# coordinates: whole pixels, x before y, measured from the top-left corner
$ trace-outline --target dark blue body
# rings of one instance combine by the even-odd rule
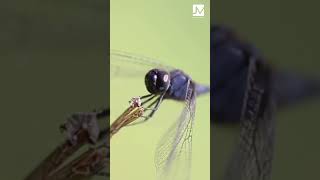
[[[211,93],[211,122],[239,122],[241,114],[247,83],[249,62],[251,58],[258,59],[264,63],[266,63],[257,49],[251,45],[239,39],[233,31],[223,26],[214,25],[211,29],[211,35],[210,39],[211,47]],[[318,78],[312,78],[304,77],[295,73],[278,71],[273,68],[271,78],[272,79],[271,88],[266,88],[273,91],[272,93],[276,103],[278,108],[295,103],[309,97],[318,96],[320,93],[320,82]]]
[[[182,101],[186,100],[187,97],[186,97],[188,89],[189,88],[195,88],[196,92],[196,95],[200,95],[206,93],[210,91],[210,88],[207,86],[200,85],[195,83],[190,77],[182,71],[180,70],[174,70],[168,73],[170,73],[170,84],[169,88],[166,93],[164,97],[164,98],[168,99],[172,99],[180,101]]]
[[[211,83],[212,89],[211,96],[211,112],[213,112],[211,115],[214,121],[219,121],[236,122],[240,120],[240,115],[242,107],[248,72],[248,59],[250,55],[248,52],[244,51],[244,47],[248,45],[241,44],[235,37],[232,32],[225,28],[221,27],[214,26],[211,30]]]

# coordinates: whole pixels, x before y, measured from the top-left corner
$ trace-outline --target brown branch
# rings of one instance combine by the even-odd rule
[[[118,132],[121,128],[126,126],[136,120],[143,115],[144,111],[144,108],[141,106],[137,107],[131,106],[121,114],[112,124],[110,128],[110,138],[112,138],[112,136]]]
[[[56,169],[65,161],[71,156],[85,144],[88,142],[88,138],[87,134],[84,130],[80,130],[77,134],[77,135],[79,139],[77,144],[73,145],[67,140],[56,148],[53,152],[50,153],[48,157],[43,160],[37,168],[33,170],[30,174],[25,180],[48,180],[48,174],[49,174]]]
[[[109,148],[106,146],[100,146],[100,147],[93,149],[93,148],[88,150],[70,163],[59,170],[49,175],[48,180],[59,180],[70,179],[75,178],[73,179],[78,179],[82,177],[88,177],[96,175],[99,171],[103,170],[105,167],[109,165],[109,160],[108,156],[109,152]]]
[[[85,177],[89,177],[97,175],[102,169],[108,169],[105,175],[109,176],[110,172],[109,173],[110,168],[109,167],[110,159],[109,155],[110,149],[110,144],[109,142],[112,136],[118,132],[122,127],[126,126],[137,119],[142,116],[144,112],[144,108],[141,106],[136,106],[132,105],[122,113],[110,127],[99,131],[99,136],[96,143],[102,142],[102,144],[96,148],[91,148],[70,162],[63,166],[61,165],[82,147],[87,144],[92,143],[92,136],[90,136],[90,130],[81,128],[76,131],[74,136],[76,137],[76,143],[71,143],[69,139],[57,147],[54,151],[50,153],[48,157],[43,160],[38,167],[33,170],[24,180],[58,180],[77,179]],[[98,119],[103,118],[109,116],[109,110],[96,114]]]
[[[24,179],[27,180],[52,180],[56,178],[60,179],[68,176],[60,173],[73,174],[72,169],[68,168],[71,164],[74,166],[73,162],[69,163],[63,167],[59,167],[83,146],[90,143],[91,141],[88,129],[82,128],[76,131],[74,136],[77,137],[76,143],[71,143],[69,139],[64,142],[57,147]],[[105,142],[105,144],[108,144],[108,129],[103,129],[105,130],[100,131],[98,141],[101,142]],[[104,118],[109,116],[108,111],[104,111],[100,113],[97,113],[97,118]],[[65,171],[61,170],[66,167]],[[81,155],[78,159],[82,157]],[[69,179],[68,177],[64,179]],[[85,160],[83,159],[82,163]]]

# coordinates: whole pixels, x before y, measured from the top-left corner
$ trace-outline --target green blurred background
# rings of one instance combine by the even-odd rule
[[[135,53],[149,57],[157,58],[161,63],[173,66],[183,70],[189,74],[194,80],[208,85],[210,81],[209,62],[209,29],[210,25],[209,18],[209,1],[197,1],[197,3],[205,3],[205,18],[192,18],[192,4],[196,1],[157,1],[139,0],[135,1],[111,0],[111,25],[111,48]],[[154,156],[157,143],[165,132],[177,118],[182,110],[183,104],[168,100],[162,103],[159,110],[151,120],[146,123],[130,127],[124,128],[111,139],[111,180],[122,180],[126,179],[139,180],[146,179],[151,180],[156,178],[155,173]],[[197,99],[197,107],[193,135],[193,150],[192,179],[209,179],[210,148],[209,139],[210,132],[209,119],[209,94]],[[111,122],[123,112],[128,106],[128,102],[132,97],[147,94],[144,84],[145,71],[140,76],[134,77],[120,77],[111,79]]]
[[[320,26],[318,22],[319,12],[318,14],[319,1],[295,1],[283,0],[261,1],[248,0],[246,1],[229,1],[215,0],[211,5],[211,10],[213,15],[211,18],[211,24],[224,24],[234,28],[238,34],[259,48],[270,63],[280,69],[291,70],[306,75],[320,77],[319,68],[320,63],[319,44],[319,36]],[[318,171],[320,158],[319,154],[320,148],[319,139],[319,111],[320,99],[318,98],[305,101],[305,102],[291,106],[278,112],[276,116],[276,144],[272,180],[278,180],[289,179],[293,180],[308,179],[319,179],[320,176]],[[212,157],[211,171],[213,179],[221,179],[225,167],[229,156],[233,147],[235,138],[238,137],[238,129],[226,126],[217,126],[212,129],[214,135],[211,139],[212,147],[211,159]]]
[[[34,168],[60,143],[64,140],[65,135],[60,133],[58,128],[72,112],[90,111],[96,108],[106,107],[109,95],[107,58],[108,50],[108,20],[107,1],[98,0],[90,1],[85,0],[57,1],[35,1],[2,1],[0,9],[1,26],[0,31],[0,73],[1,91],[0,95],[1,127],[0,179],[7,180],[17,180],[22,179]],[[105,179],[100,176],[93,179]]]
[[[21,179],[27,174],[58,144],[63,141],[64,135],[59,133],[58,126],[73,112],[86,111],[106,106],[108,98],[107,44],[108,23],[107,18],[107,1],[98,0],[90,1],[81,0],[75,1],[8,1],[2,1],[0,9],[0,18],[2,23],[0,31],[0,69],[1,91],[0,95],[1,121],[1,170],[0,179]],[[196,1],[170,2],[126,1],[112,0],[111,5],[111,43],[113,49],[118,49],[158,58],[164,63],[180,68],[191,75],[195,80],[204,83],[209,83],[209,16],[209,9],[206,7],[206,17],[201,19],[191,18],[191,4]],[[280,68],[291,70],[312,76],[319,76],[318,66],[320,57],[317,46],[319,41],[317,34],[319,30],[317,9],[320,5],[315,1],[302,2],[284,0],[263,2],[250,0],[246,1],[227,1],[215,0],[211,9],[213,13],[212,22],[226,24],[232,27],[241,35],[257,46],[271,63]],[[292,179],[319,178],[317,171],[319,162],[318,121],[319,98],[284,109],[277,114],[277,135],[273,179]],[[123,129],[112,141],[111,172],[113,179],[154,179],[155,171],[153,160],[156,143],[169,125],[175,119],[182,108],[181,104],[170,101],[163,103],[160,110],[150,122],[137,126]],[[193,179],[209,179],[209,95],[198,98],[193,141]],[[214,179],[220,179],[233,146],[237,131],[235,127],[219,126],[212,129],[215,135],[211,140],[213,151],[211,169]],[[146,91],[140,78],[122,79],[112,80],[112,111],[112,119],[118,116],[128,104],[125,103],[133,96],[144,95]],[[130,87],[130,93],[122,87]],[[209,7],[208,1],[202,1]]]

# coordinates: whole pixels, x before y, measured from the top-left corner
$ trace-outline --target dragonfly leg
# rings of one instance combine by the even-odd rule
[[[150,95],[147,95],[140,97],[141,100],[146,98],[149,97],[149,98],[142,102],[141,105],[143,105],[150,101],[156,97],[156,95],[152,94],[148,94]]]
[[[145,110],[151,110],[151,111],[147,116],[143,116],[141,117],[145,119],[142,120],[137,122],[134,122],[128,125],[129,126],[140,124],[145,122],[151,118],[158,109],[160,105],[161,101],[162,102],[164,95],[162,95],[159,97],[153,102],[146,107]],[[155,106],[152,109],[152,107],[154,104]]]
[[[155,94],[150,94],[142,96],[139,98],[142,99],[153,96]]]
[[[162,95],[158,98],[157,99],[157,100],[150,104],[151,105],[147,107],[146,110],[151,110],[151,114],[150,112],[149,115],[145,117],[145,121],[152,117],[156,111],[157,111],[159,107],[161,102],[162,102],[164,95]],[[154,105],[156,103],[155,107],[150,109],[150,107]]]
[[[153,112],[150,113],[148,114],[150,115],[145,116],[140,116],[145,119],[142,120],[137,122],[135,122],[131,123],[126,126],[131,126],[143,123],[145,122],[152,117],[150,114],[152,113]],[[155,101],[153,102],[144,109],[147,110],[152,110],[155,108],[149,108],[152,106],[157,102],[158,102],[160,97]]]

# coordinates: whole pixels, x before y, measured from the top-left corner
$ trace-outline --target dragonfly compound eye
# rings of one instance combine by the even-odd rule
[[[157,69],[152,69],[146,74],[145,79],[145,84],[148,91],[153,94],[159,94],[163,93],[169,88],[170,82],[170,78],[169,73],[163,70]]]

